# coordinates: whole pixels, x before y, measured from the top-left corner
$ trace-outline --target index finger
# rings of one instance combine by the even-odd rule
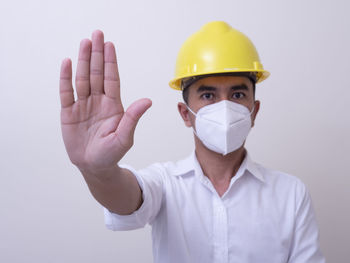
[[[104,91],[107,97],[111,98],[116,100],[118,104],[121,104],[120,91],[120,81],[117,62],[115,48],[112,42],[106,42],[104,46]]]

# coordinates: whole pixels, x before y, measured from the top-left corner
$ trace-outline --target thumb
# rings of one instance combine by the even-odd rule
[[[152,104],[152,100],[145,98],[136,101],[129,106],[125,112],[120,122],[116,131],[116,134],[119,139],[123,144],[123,145],[131,147],[133,143],[134,132],[137,124],[142,115],[146,112],[146,110],[150,108]]]

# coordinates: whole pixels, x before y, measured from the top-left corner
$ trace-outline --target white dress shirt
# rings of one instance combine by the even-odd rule
[[[148,222],[152,227],[153,253],[155,263],[255,263],[324,263],[325,260],[320,251],[318,239],[318,230],[309,194],[304,184],[296,177],[280,172],[267,169],[260,165],[253,162],[247,154],[237,173],[231,180],[229,187],[222,197],[219,196],[209,179],[204,175],[194,153],[189,158],[177,162],[157,163],[139,171],[124,166],[132,171],[136,177],[143,192],[143,203],[139,209],[130,215],[117,215],[104,208],[106,226],[112,230],[130,230],[144,227]]]

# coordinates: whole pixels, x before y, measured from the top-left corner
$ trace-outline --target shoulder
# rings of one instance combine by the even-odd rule
[[[166,179],[176,178],[177,176],[186,174],[193,170],[193,164],[192,155],[184,159],[176,161],[156,162],[148,166],[138,170],[128,165],[120,165],[121,167],[126,168],[133,172],[136,176],[144,178],[152,179],[152,178],[156,179],[156,178],[165,180]]]
[[[180,175],[184,175],[194,170],[194,166],[193,155],[191,155],[187,157],[187,158],[176,161],[158,162],[151,165],[139,171],[144,173],[155,172],[160,173],[166,176],[175,177],[179,176]]]
[[[268,168],[260,164],[255,163],[256,168],[261,172],[265,181],[267,187],[269,187],[274,191],[283,194],[283,193],[294,196],[298,199],[301,198],[307,194],[307,188],[304,182],[298,177],[294,175],[281,171]]]
[[[260,164],[255,164],[256,169],[260,172],[264,179],[260,189],[269,204],[274,203],[276,208],[286,214],[295,216],[297,212],[302,210],[311,204],[311,198],[308,190],[306,185],[301,179],[294,175],[281,171],[268,168]]]

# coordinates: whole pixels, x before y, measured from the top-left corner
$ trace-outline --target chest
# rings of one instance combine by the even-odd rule
[[[248,184],[242,185],[238,183],[230,188],[222,199],[212,188],[199,182],[176,182],[166,191],[159,218],[153,226],[158,235],[162,236],[163,240],[171,249],[169,256],[172,252],[177,254],[181,251],[191,251],[192,262],[206,262],[205,260],[210,259],[208,262],[236,262],[232,259],[247,259],[243,262],[263,262],[262,259],[266,258],[267,262],[283,262],[287,258],[293,230],[293,206],[289,206],[287,201],[282,202],[283,197],[275,195],[257,184]],[[178,185],[184,183],[186,185]]]

